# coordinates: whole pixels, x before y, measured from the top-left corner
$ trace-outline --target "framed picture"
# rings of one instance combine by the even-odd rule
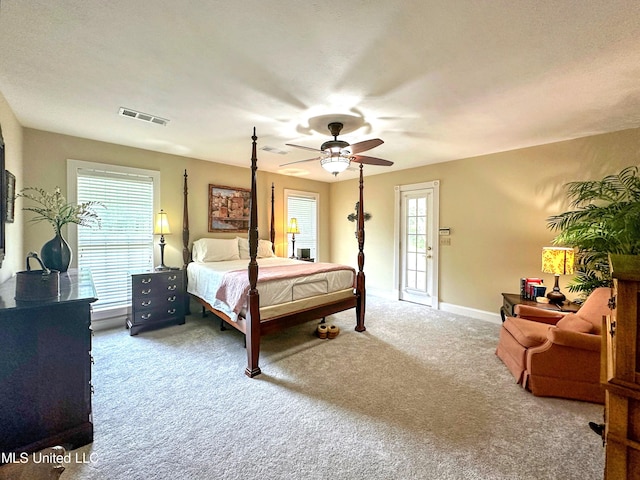
[[[209,184],[208,220],[208,232],[247,232],[249,227],[250,197],[250,190],[242,188],[215,185]]]
[[[15,201],[15,192],[16,178],[12,173],[5,169],[6,195],[6,213],[5,221],[9,223],[14,223]]]

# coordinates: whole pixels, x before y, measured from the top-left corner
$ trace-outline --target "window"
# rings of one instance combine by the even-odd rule
[[[94,318],[111,317],[125,314],[130,300],[130,270],[153,269],[153,218],[159,190],[160,172],[116,166],[68,160],[68,170],[69,200],[75,202],[98,201],[106,207],[100,209],[101,228],[74,228],[69,233],[79,268],[87,268],[91,270],[99,301],[93,304]]]
[[[300,233],[295,235],[295,246],[296,250],[303,248],[310,248],[310,257],[314,258],[318,261],[317,253],[318,249],[317,241],[318,237],[317,227],[318,223],[318,210],[319,194],[315,193],[284,189],[286,212],[285,211],[286,224],[284,230],[286,233],[290,218],[296,218]],[[291,236],[287,235],[288,241],[287,256],[291,256]],[[297,257],[297,251],[292,254]]]

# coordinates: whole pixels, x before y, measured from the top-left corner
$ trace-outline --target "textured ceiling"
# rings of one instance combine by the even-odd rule
[[[289,142],[316,148],[331,137],[323,125],[333,117],[345,119],[352,131],[338,137],[351,143],[377,137],[386,143],[365,154],[395,161],[394,167],[365,166],[365,173],[373,174],[640,126],[640,5],[639,1],[531,0],[395,0],[308,1],[290,0],[197,1],[189,0],[2,0],[0,7],[0,89],[22,126],[223,163],[249,166],[251,128],[257,127],[258,144],[288,153],[259,151],[259,169],[328,181],[354,178],[356,171],[345,171],[335,179],[314,161],[281,168],[280,164],[313,157],[314,153],[285,146]],[[121,106],[168,119],[167,127],[117,115]]]

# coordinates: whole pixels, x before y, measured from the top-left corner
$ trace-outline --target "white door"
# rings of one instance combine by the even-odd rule
[[[437,181],[424,184],[400,187],[400,232],[399,251],[400,258],[399,267],[399,296],[401,300],[409,301],[438,308],[437,285],[437,267],[438,263],[437,232],[438,225],[437,218]]]

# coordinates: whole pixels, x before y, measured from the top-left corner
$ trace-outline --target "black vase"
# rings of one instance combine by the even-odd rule
[[[44,244],[41,249],[40,256],[44,264],[47,268],[61,272],[66,272],[70,264],[72,257],[71,249],[65,239],[58,233],[54,238]]]

